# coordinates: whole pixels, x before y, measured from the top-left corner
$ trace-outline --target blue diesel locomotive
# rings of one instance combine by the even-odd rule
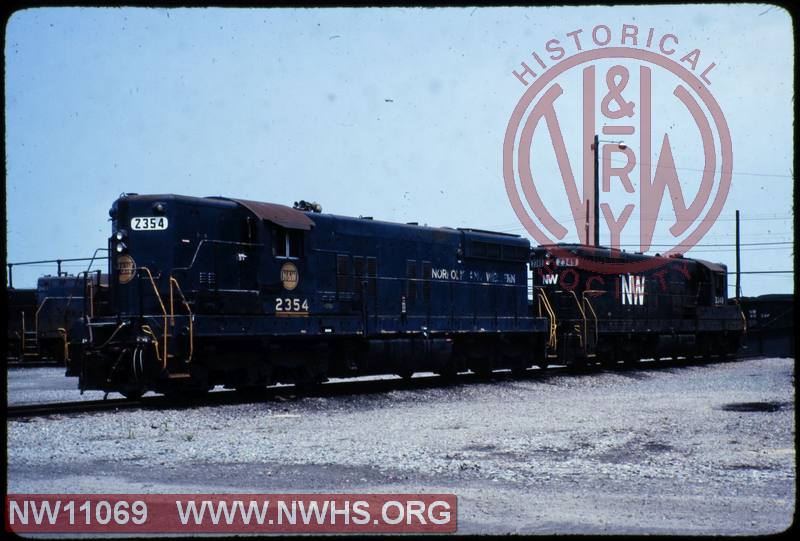
[[[409,378],[416,370],[450,374],[469,369],[485,374],[502,367],[521,371],[535,364],[546,366],[550,323],[547,317],[532,314],[528,299],[529,241],[518,236],[479,230],[440,228],[323,214],[319,206],[301,201],[293,207],[230,198],[124,194],[111,205],[112,235],[109,241],[109,314],[84,318],[84,332],[71,335],[67,375],[78,377],[81,390],[117,391],[136,397],[149,390],[166,393],[205,391],[216,385],[244,388],[282,382],[313,383],[332,377],[395,373]]]

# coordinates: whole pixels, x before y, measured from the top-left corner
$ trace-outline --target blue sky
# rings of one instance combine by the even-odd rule
[[[511,72],[550,39],[581,28],[586,36],[595,24],[606,24],[617,34],[624,23],[678,35],[683,52],[700,47],[703,63],[715,61],[710,89],[725,114],[733,141],[734,178],[723,214],[700,244],[733,244],[733,210],[741,208],[743,243],[792,242],[793,61],[791,20],[783,9],[762,5],[707,6],[442,9],[154,9],[40,8],[15,13],[7,24],[5,50],[8,261],[87,256],[105,244],[110,231],[107,210],[121,192],[221,195],[290,204],[299,199],[319,201],[327,212],[451,226],[465,226],[526,234],[508,202],[502,179],[502,147],[509,116],[525,89]],[[667,98],[653,106],[675,145],[676,166],[683,169],[681,180],[691,192],[691,170],[703,166],[694,139],[669,125],[673,118]],[[791,270],[791,244],[745,246],[743,270]],[[792,291],[792,275],[746,275],[742,287],[746,295]],[[733,248],[699,246],[688,255],[734,265]],[[15,268],[15,286],[29,286],[52,267]],[[567,144],[572,148],[579,103],[562,112]],[[553,187],[553,215],[570,215],[563,197]],[[654,242],[671,240],[660,229]],[[566,75],[562,82],[566,87],[578,77]],[[639,239],[623,234],[623,243]]]

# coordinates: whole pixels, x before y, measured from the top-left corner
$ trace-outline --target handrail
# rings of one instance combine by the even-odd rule
[[[47,301],[54,297],[47,297],[44,298],[40,305],[37,308],[34,318],[34,332],[38,342],[38,320],[39,314],[41,310]]]
[[[90,271],[95,259],[97,258],[97,253],[101,251],[105,251],[108,252],[109,250],[108,248],[104,248],[100,247],[102,248],[96,248],[91,258],[88,266],[85,272],[89,272]],[[109,257],[104,257],[106,258],[100,258],[103,259],[109,259]],[[98,281],[98,286],[99,284],[99,279]]]
[[[141,330],[153,338],[157,360],[161,363],[161,357],[159,352],[158,339],[154,332],[149,325],[142,325]]]
[[[61,336],[63,340],[64,348],[64,361],[65,363],[69,362],[68,338],[66,329],[62,328],[58,328],[57,331]]]
[[[158,300],[162,310],[164,321],[163,326],[164,338],[163,349],[164,353],[162,361],[162,368],[166,370],[168,351],[167,347],[168,345],[168,340],[167,335],[168,331],[167,327],[168,327],[167,321],[168,317],[167,311],[161,297],[152,274],[148,267],[139,267],[139,270],[143,270],[147,273],[149,280]]]
[[[47,301],[56,299],[61,300],[66,299],[67,303],[65,307],[65,317],[66,315],[66,311],[69,307],[73,298],[79,298],[84,300],[84,314],[85,310],[86,290],[84,289],[84,296],[77,297],[73,294],[66,296],[48,296],[44,298],[37,308],[34,318],[34,331],[38,339],[38,318],[41,310]],[[84,275],[84,288],[86,287],[86,275]],[[82,272],[75,276],[76,278],[85,272]],[[89,317],[93,317],[93,310]]]
[[[588,298],[586,296],[587,291],[583,291],[582,296],[583,302],[588,306],[591,312],[594,319],[595,329],[594,339],[593,341],[595,345],[597,344],[599,328],[598,325],[598,320],[596,312]]]
[[[569,290],[569,294],[570,292],[574,298],[581,315],[583,323],[582,329],[583,331],[583,339],[582,348],[586,351],[588,344],[588,327],[586,315],[585,311],[582,306],[574,290]]]
[[[193,355],[193,315],[190,307],[186,299],[176,278],[171,275],[169,279],[170,287],[170,315],[172,324],[174,327],[173,296],[173,282],[181,297],[183,304],[187,311],[189,318],[189,353],[187,362],[191,362]]]
[[[557,318],[550,302],[544,290],[540,289],[537,293],[539,312],[541,317],[541,308],[543,304],[549,317],[549,325],[548,346],[552,349],[557,349]]]
[[[740,313],[740,316],[743,322],[743,331],[744,335],[747,335],[747,320],[745,315],[742,309],[740,304],[739,299],[733,299],[733,301],[736,305]]]
[[[108,339],[101,345],[95,348],[99,350],[105,348],[105,346],[109,344],[120,330],[130,323],[126,321],[124,321],[118,325],[116,329],[112,332]],[[93,336],[90,336],[90,341],[93,341]],[[90,331],[91,333],[91,327],[88,327]]]
[[[94,317],[94,288],[91,283],[91,281],[87,280],[85,283],[88,288],[89,292],[89,308],[90,310],[89,317]],[[99,286],[99,278],[98,280],[98,288]],[[88,278],[88,272],[86,277]],[[84,296],[86,293],[84,290]]]
[[[212,239],[202,239],[198,244],[194,254],[190,263],[187,267],[179,267],[173,268],[173,271],[177,270],[186,271],[190,270],[193,267],[201,248],[205,243],[214,244],[224,244],[240,246],[262,247],[266,245],[259,243],[245,243],[233,241],[228,241]]]

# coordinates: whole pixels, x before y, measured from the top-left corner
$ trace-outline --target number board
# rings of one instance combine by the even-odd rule
[[[132,230],[141,231],[151,231],[166,230],[168,226],[168,219],[165,217],[132,217],[130,224]]]

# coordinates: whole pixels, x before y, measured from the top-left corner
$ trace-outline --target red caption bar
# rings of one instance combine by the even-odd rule
[[[328,533],[454,533],[457,526],[457,497],[451,494],[166,494],[13,494],[6,497],[6,531],[25,533],[57,532],[148,533],[202,532],[207,533],[235,532]]]

